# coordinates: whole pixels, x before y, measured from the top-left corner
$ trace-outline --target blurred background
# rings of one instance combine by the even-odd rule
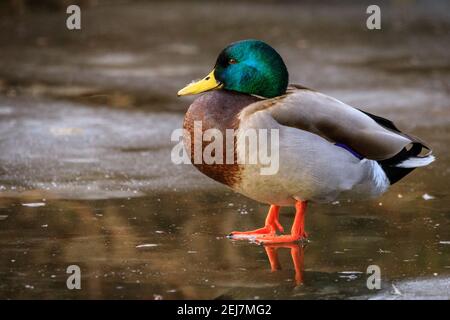
[[[449,192],[450,94],[450,3],[444,0],[426,1],[401,0],[381,1],[122,1],[10,0],[0,2],[0,298],[137,298],[141,299],[284,298],[361,298],[450,297],[450,196]],[[321,91],[362,109],[393,120],[401,129],[421,137],[432,145],[438,159],[432,166],[417,170],[396,185],[383,198],[363,203],[312,204],[306,225],[311,238],[302,255],[303,285],[296,285],[296,273],[287,248],[279,248],[282,270],[272,273],[264,247],[228,241],[224,236],[232,230],[251,229],[261,226],[268,207],[245,198],[204,177],[189,165],[174,166],[170,160],[172,130],[181,127],[184,113],[194,98],[177,98],[176,93],[184,85],[209,73],[220,50],[232,41],[255,37],[270,43],[283,56],[290,73],[290,81]],[[375,292],[367,290],[365,270],[371,263],[381,266],[383,289]],[[66,267],[72,263],[82,267],[82,291],[66,289]],[[373,3],[381,7],[381,30],[366,29],[366,8]],[[81,30],[66,29],[66,7],[77,3],[81,9]],[[282,223],[288,228],[293,216],[292,208],[283,209]],[[402,294],[392,294],[393,283]]]

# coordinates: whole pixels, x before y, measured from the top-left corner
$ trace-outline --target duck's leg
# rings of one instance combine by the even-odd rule
[[[265,222],[265,226],[261,228],[255,230],[242,232],[236,231],[231,232],[229,235],[230,238],[237,239],[241,238],[246,239],[253,237],[265,235],[271,235],[275,236],[277,230],[283,232],[284,230],[279,221],[279,213],[280,207],[275,205],[271,205],[267,216]]]
[[[265,244],[280,243],[284,243],[295,242],[307,237],[304,226],[305,222],[305,217],[307,202],[305,201],[296,201],[295,207],[296,211],[295,218],[292,226],[290,235],[284,235],[278,236],[275,234],[257,236],[256,241],[258,243]]]

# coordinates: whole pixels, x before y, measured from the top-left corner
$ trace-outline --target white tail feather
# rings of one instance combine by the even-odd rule
[[[433,162],[436,158],[432,155],[428,155],[430,156],[422,157],[412,157],[407,159],[396,165],[396,167],[405,168],[413,168],[426,166]]]

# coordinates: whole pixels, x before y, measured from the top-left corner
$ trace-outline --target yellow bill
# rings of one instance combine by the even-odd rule
[[[204,92],[209,90],[218,89],[222,87],[222,83],[221,83],[215,79],[214,74],[215,69],[214,71],[213,69],[206,77],[201,80],[192,83],[183,88],[179,91],[178,92],[178,96],[192,95]]]

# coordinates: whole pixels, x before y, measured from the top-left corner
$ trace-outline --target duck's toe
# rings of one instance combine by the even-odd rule
[[[255,243],[263,245],[263,244],[267,244],[288,243],[292,243],[296,242],[305,241],[307,238],[307,234],[308,233],[304,232],[298,235],[271,235],[256,237],[254,240]]]
[[[274,226],[270,225],[267,225],[263,227],[255,230],[249,231],[234,231],[230,233],[227,237],[231,239],[238,240],[246,240],[259,237],[271,236],[275,236],[276,234],[276,230]]]

